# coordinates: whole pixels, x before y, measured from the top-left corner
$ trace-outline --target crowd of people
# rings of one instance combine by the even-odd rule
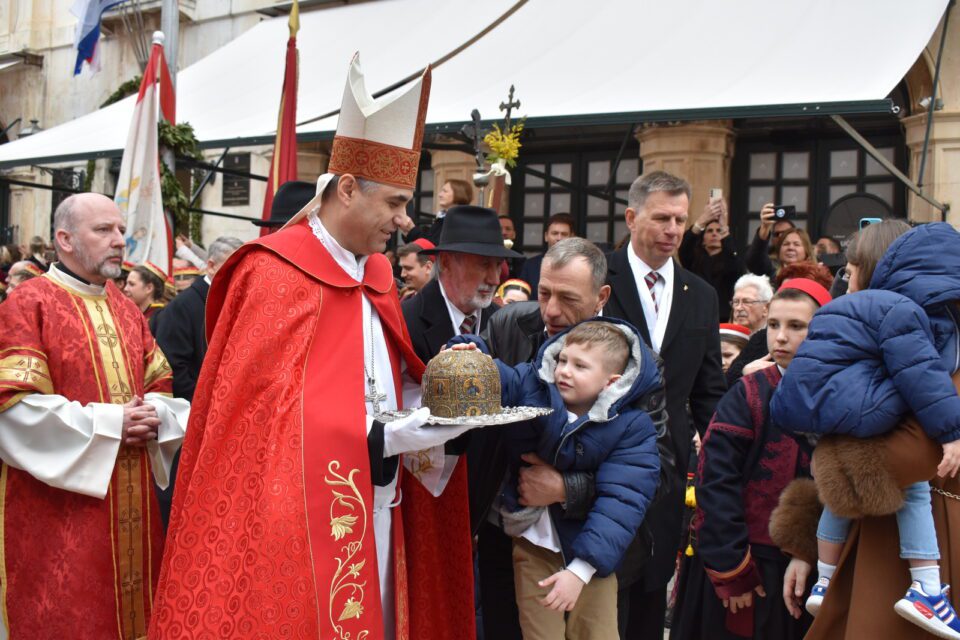
[[[691,222],[691,186],[681,177],[653,170],[632,182],[623,214],[630,235],[614,250],[576,236],[577,220],[557,213],[544,226],[544,253],[528,257],[516,251],[513,218],[476,205],[470,183],[451,179],[439,190],[440,211],[429,226],[417,228],[406,213],[416,180],[342,148],[338,136],[327,172],[316,183],[284,183],[274,196],[270,233],[251,243],[223,236],[204,246],[179,236],[174,271],[123,263],[125,222],[115,203],[94,193],[70,196],[55,209],[53,251],[39,239],[1,251],[8,296],[0,305],[0,584],[2,627],[10,637],[175,638],[659,639],[702,640],[745,638],[960,638],[949,582],[960,573],[950,542],[960,509],[960,234],[945,222],[916,227],[892,219],[865,227],[844,242],[809,236],[767,204],[745,252],[733,244],[727,203],[718,196]],[[482,351],[496,360],[502,406],[539,410],[530,420],[501,426],[463,418],[439,423],[422,404],[424,365],[444,351]],[[405,89],[412,97],[361,110],[345,100],[340,126],[371,133],[369,153],[380,148],[378,117],[409,133],[408,153],[418,153],[429,81],[426,76]],[[403,235],[391,264],[386,244]],[[822,256],[844,252],[845,267]]]

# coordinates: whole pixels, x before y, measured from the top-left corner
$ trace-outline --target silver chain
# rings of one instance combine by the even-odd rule
[[[960,495],[955,494],[935,487],[931,486],[931,491],[949,498],[960,501]]]

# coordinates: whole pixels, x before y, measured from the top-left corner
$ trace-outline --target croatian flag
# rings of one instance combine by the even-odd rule
[[[158,141],[158,117],[161,110],[164,118],[171,123],[175,122],[174,106],[175,102],[171,80],[163,52],[163,34],[155,31],[151,53],[140,88],[122,160],[114,201],[126,218],[125,248],[125,260],[137,264],[148,262],[158,266],[170,275],[173,255],[171,227],[162,207]]]
[[[77,0],[71,9],[72,14],[78,18],[78,23],[75,38],[75,46],[77,53],[74,75],[79,75],[83,62],[87,62],[95,72],[100,70],[98,41],[100,34],[100,23],[102,14],[113,7],[118,5],[127,0]]]

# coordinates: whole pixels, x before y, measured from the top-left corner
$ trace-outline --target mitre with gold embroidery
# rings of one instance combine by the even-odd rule
[[[349,174],[378,183],[411,190],[415,189],[418,173],[424,126],[431,84],[431,69],[428,65],[421,76],[406,87],[376,99],[367,91],[357,52],[351,60],[327,172],[318,179],[316,196],[284,226],[294,225],[319,206],[323,191],[335,175]]]

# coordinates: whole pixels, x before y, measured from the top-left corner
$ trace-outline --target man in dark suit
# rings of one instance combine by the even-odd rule
[[[447,213],[438,246],[421,254],[438,254],[438,259],[434,269],[436,276],[415,295],[402,303],[402,309],[412,344],[418,356],[425,362],[434,357],[453,336],[463,334],[480,334],[495,309],[492,302],[499,281],[501,260],[521,255],[504,247],[496,212],[491,209],[465,205],[451,208]]]
[[[608,282],[613,290],[603,314],[626,320],[636,326],[647,343],[663,359],[668,427],[678,462],[670,486],[663,487],[663,499],[649,511],[647,521],[652,524],[655,553],[639,580],[631,586],[621,585],[621,636],[626,640],[662,637],[666,598],[666,586],[674,571],[677,550],[680,545],[686,469],[683,461],[688,460],[694,429],[702,436],[720,398],[726,390],[721,364],[718,318],[718,301],[715,291],[709,284],[680,266],[673,258],[682,238],[687,223],[691,187],[684,179],[658,171],[638,178],[630,188],[625,216],[631,236],[628,245],[610,255]]]

